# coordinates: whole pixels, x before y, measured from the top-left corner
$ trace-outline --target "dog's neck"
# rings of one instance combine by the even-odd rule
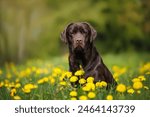
[[[71,53],[76,59],[81,66],[82,64],[83,69],[86,69],[88,67],[86,66],[92,65],[93,61],[97,60],[97,58],[96,58],[98,54],[98,53],[96,49],[93,44],[92,42],[88,47],[83,50],[85,51],[81,51],[75,52],[77,51],[71,51]]]

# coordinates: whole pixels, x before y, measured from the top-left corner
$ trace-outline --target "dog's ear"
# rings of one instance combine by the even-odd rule
[[[91,36],[90,40],[92,43],[93,39],[94,41],[97,35],[97,31],[91,26],[90,25],[91,29]]]
[[[95,41],[96,35],[97,37],[97,32],[89,23],[85,22],[82,22],[85,24],[89,26],[91,33],[90,37],[90,41],[91,43],[94,39]]]
[[[61,32],[60,36],[61,40],[67,44],[68,40],[67,42],[67,31],[68,27],[72,25],[74,23],[69,23],[71,24],[68,24],[65,28],[63,32]]]

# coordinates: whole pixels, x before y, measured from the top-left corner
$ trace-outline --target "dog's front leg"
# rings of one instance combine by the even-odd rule
[[[76,71],[80,69],[79,64],[79,63],[73,55],[70,55],[69,58],[69,71],[70,71],[74,74]]]

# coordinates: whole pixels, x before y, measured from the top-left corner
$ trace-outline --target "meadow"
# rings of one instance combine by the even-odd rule
[[[140,53],[130,52],[132,53],[116,54],[108,54],[102,55],[103,60],[112,73],[114,77],[118,84],[115,88],[110,88],[108,91],[106,88],[108,84],[104,81],[93,83],[93,77],[89,77],[86,81],[83,76],[84,76],[84,72],[82,69],[76,72],[75,75],[68,71],[68,60],[67,55],[46,59],[32,59],[20,64],[14,64],[13,62],[9,63],[5,63],[5,65],[0,67],[0,99],[3,100],[20,100],[18,99],[25,100],[149,100],[150,98],[150,55],[146,53]],[[77,81],[79,79],[79,86],[75,88],[70,85]]]

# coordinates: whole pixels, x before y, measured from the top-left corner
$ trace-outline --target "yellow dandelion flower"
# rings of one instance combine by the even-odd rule
[[[27,68],[25,71],[25,72],[27,76],[31,74],[31,72],[32,72],[30,68]]]
[[[100,82],[96,82],[95,86],[98,87],[100,87]]]
[[[81,89],[84,91],[90,91],[92,89],[90,87],[86,86],[85,86]]]
[[[87,100],[88,99],[87,96],[83,95],[78,98],[81,100]]]
[[[137,82],[144,81],[147,79],[142,75],[140,76],[137,77],[139,78],[135,78],[131,81],[133,82]]]
[[[77,76],[80,76],[84,74],[84,71],[83,70],[79,70],[75,72],[76,77]]]
[[[73,76],[70,78],[70,82],[75,82],[79,79],[78,78],[77,76]]]
[[[9,86],[7,87],[11,87],[9,88],[14,87],[15,87],[15,86],[14,82],[12,82],[8,84]]]
[[[88,83],[93,83],[94,79],[93,77],[88,77],[87,80]]]
[[[39,84],[43,84],[44,82],[44,80],[42,79],[40,79],[36,82]]]
[[[53,78],[50,79],[50,84],[54,84],[55,83],[55,79]]]
[[[64,76],[60,76],[59,79],[61,81],[65,80],[64,79]]]
[[[107,83],[104,81],[100,81],[102,82],[96,82],[96,87],[101,87],[99,88],[106,87],[107,87]]]
[[[70,94],[70,96],[74,97],[77,96],[77,92],[75,91],[71,91]]]
[[[93,92],[89,92],[88,94],[88,98],[92,99],[96,97],[96,94]]]
[[[112,69],[114,71],[114,75],[113,75],[115,79],[119,77],[120,75],[124,74],[127,70],[127,68],[125,67],[121,68],[117,66],[113,66]]]
[[[86,82],[87,81],[83,78],[82,77],[79,81],[80,84],[85,84]]]
[[[139,69],[140,73],[142,73],[146,72],[150,70],[150,62],[147,63],[140,67],[142,68]]]
[[[20,100],[22,98],[19,96],[14,96],[14,98],[13,96],[14,100]]]
[[[95,84],[93,83],[87,83],[86,85],[88,88],[89,86],[91,90],[94,91],[95,91]]]
[[[57,77],[58,75],[58,74],[53,72],[52,75],[53,77]]]
[[[107,95],[106,99],[109,100],[113,100],[113,96],[109,94],[110,95]]]
[[[24,71],[20,71],[18,75],[19,78],[21,78],[25,77],[25,72]]]
[[[124,66],[120,71],[121,74],[124,74],[127,70],[126,66],[125,68]]]
[[[10,95],[11,96],[13,97],[17,92],[17,91],[14,87],[12,90],[11,88]]]
[[[81,89],[84,91],[92,91],[90,90],[95,91],[95,84],[93,83],[88,83]]]
[[[142,82],[134,82],[133,84],[133,88],[137,90],[142,88],[143,86]]]
[[[9,84],[7,83],[4,84],[5,87],[9,87]]]
[[[66,78],[70,78],[72,76],[72,72],[70,72],[66,71],[68,72],[63,72],[59,79],[60,79],[60,81],[64,80]]]
[[[113,77],[116,81],[117,80],[119,79],[119,75],[116,71],[113,75]]]
[[[100,83],[100,87],[107,87],[107,83],[105,81],[101,81]]]
[[[53,71],[54,73],[58,74],[58,75],[62,73],[62,70],[59,68],[54,68]]]
[[[142,81],[145,81],[147,79],[142,75],[137,77]]]
[[[133,94],[135,92],[134,89],[131,88],[126,91],[130,94]]]
[[[77,98],[73,97],[72,96],[71,100],[77,100]]]
[[[119,67],[115,65],[115,66],[112,67],[112,69],[114,72],[119,71]]]
[[[140,79],[139,78],[136,78],[132,79],[132,82],[140,82]]]
[[[62,80],[67,77],[64,71],[61,75],[60,77],[59,75],[60,80]]]
[[[121,93],[125,92],[126,90],[126,86],[123,84],[118,84],[116,90],[117,91]]]
[[[3,87],[4,86],[4,82],[0,82],[0,87]]]
[[[45,77],[43,78],[44,82],[48,82],[49,79],[47,78],[49,77]]]
[[[62,81],[58,84],[65,86],[68,84],[64,81]]]
[[[36,68],[36,73],[37,75],[42,74],[42,69],[38,68],[37,70]]]
[[[24,87],[24,89],[33,89],[34,87],[34,85],[29,83],[30,84],[26,84]]]
[[[34,66],[32,66],[31,69],[34,73],[35,72],[37,68]]]
[[[32,84],[28,83],[30,84],[26,84],[24,87],[23,89],[22,87],[23,92],[28,93],[30,93],[32,89],[38,88],[37,87],[37,85]]]
[[[65,76],[68,78],[70,78],[72,76],[72,72],[65,72]]]
[[[31,89],[26,89],[22,88],[22,91],[25,93],[30,93],[31,91]]]
[[[15,92],[17,92],[15,88],[14,88],[10,90],[12,91],[11,92],[17,93]]]
[[[15,83],[15,88],[20,88],[21,86],[20,82],[19,84],[18,82],[16,85]]]

